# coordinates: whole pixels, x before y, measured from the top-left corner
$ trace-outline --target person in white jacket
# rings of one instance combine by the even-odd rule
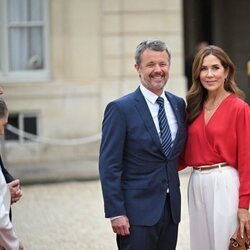
[[[22,244],[18,239],[14,231],[13,226],[10,219],[9,212],[10,212],[11,198],[10,188],[6,182],[2,169],[3,166],[1,166],[0,171],[0,249],[11,250],[19,250],[24,249]],[[4,134],[4,128],[6,125],[8,121],[8,110],[7,106],[5,102],[1,97],[0,99],[0,136]]]

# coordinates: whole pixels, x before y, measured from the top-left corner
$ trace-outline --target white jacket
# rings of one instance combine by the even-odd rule
[[[19,250],[19,242],[14,232],[12,223],[11,222],[9,216],[10,206],[11,202],[11,198],[9,188],[7,184],[3,175],[2,171],[0,169],[0,246],[2,246],[7,250]]]

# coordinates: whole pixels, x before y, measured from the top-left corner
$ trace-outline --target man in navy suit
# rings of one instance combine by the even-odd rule
[[[178,225],[180,218],[180,183],[177,168],[178,158],[182,151],[186,138],[185,103],[183,99],[163,90],[168,80],[171,56],[165,43],[159,40],[147,40],[142,42],[137,46],[135,56],[135,67],[139,75],[141,84],[135,91],[108,104],[105,111],[102,129],[102,138],[100,150],[99,167],[105,210],[105,217],[110,219],[113,230],[117,235],[118,250],[172,250],[176,248]],[[164,106],[171,134],[172,143],[169,147],[169,154],[165,154],[161,143],[162,139],[158,117],[159,105],[156,100],[160,95],[164,100]]]

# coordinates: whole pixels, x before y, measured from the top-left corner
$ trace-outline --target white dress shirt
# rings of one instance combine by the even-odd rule
[[[160,133],[160,129],[159,125],[158,116],[159,107],[158,103],[156,103],[158,96],[144,87],[143,85],[140,85],[140,89],[146,101],[152,117],[159,136],[161,139]],[[166,114],[168,121],[169,127],[171,132],[172,142],[175,139],[178,127],[177,121],[175,115],[171,106],[167,98],[166,97],[164,90],[163,92],[161,95],[161,96],[164,100],[164,105]]]
[[[9,188],[6,182],[0,166],[0,246],[2,246],[6,249],[17,250],[19,249],[19,242],[14,232],[12,224],[9,217],[10,206],[11,202],[11,198]]]

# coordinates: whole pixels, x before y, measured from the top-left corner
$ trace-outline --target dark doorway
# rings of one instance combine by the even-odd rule
[[[185,56],[187,57],[195,53],[195,47],[198,42],[202,41],[206,41],[211,44],[213,43],[212,34],[212,23],[211,18],[212,12],[211,1],[209,0],[197,1],[199,0],[191,0],[189,1],[183,0],[184,12],[184,32]]]

